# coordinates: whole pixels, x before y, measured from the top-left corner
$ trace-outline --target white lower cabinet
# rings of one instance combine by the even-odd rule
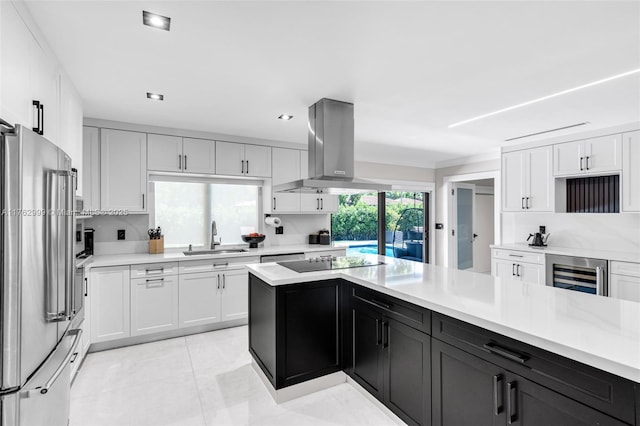
[[[179,327],[181,328],[218,322],[220,321],[220,291],[218,288],[220,285],[217,273],[204,272],[180,275],[179,286]]]
[[[130,337],[130,269],[128,265],[121,266],[94,268],[90,271],[88,296],[90,300],[91,330],[91,343],[96,343]]]
[[[610,274],[609,296],[613,298],[627,300],[636,302],[640,302],[640,264],[627,262],[611,261],[610,266],[611,276]]]
[[[131,280],[131,335],[135,336],[171,330],[178,328],[178,276],[165,276],[154,278],[140,278]]]
[[[226,321],[248,318],[248,271],[244,269],[229,270],[221,273],[222,286],[221,299],[221,320]]]
[[[338,200],[337,195],[317,194],[301,194],[300,203],[300,211],[303,212],[332,213],[337,211],[338,207]]]
[[[520,251],[492,249],[492,275],[501,278],[506,278],[537,284],[545,285],[545,274],[544,255],[542,254]]]

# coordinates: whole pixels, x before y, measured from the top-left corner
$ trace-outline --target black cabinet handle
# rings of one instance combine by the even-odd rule
[[[187,170],[187,155],[184,155],[184,170]]]
[[[507,414],[507,418],[508,424],[512,424],[518,420],[517,413],[517,382],[508,382],[507,385],[508,399]]]
[[[371,299],[370,302],[375,305],[381,308],[388,309],[386,310],[391,310],[392,305],[385,303],[379,301],[375,299]]]
[[[39,134],[42,135],[44,134],[44,106],[41,102],[39,107],[40,111],[40,127]]]
[[[590,169],[589,162],[590,157],[588,155],[586,158],[586,170],[589,170]]]
[[[518,264],[516,266],[516,275],[519,277],[521,277],[520,270],[521,266],[522,265]]]
[[[382,342],[380,326],[380,320],[378,319],[375,320],[376,324],[376,346],[380,345]]]
[[[389,324],[387,321],[383,321],[382,324],[383,345],[383,348],[387,348],[389,345]]]
[[[319,202],[319,198],[317,198],[316,201],[317,201],[317,205],[316,209],[319,210],[319,204],[320,206]]]
[[[526,209],[529,209],[530,207],[529,203],[530,197],[525,197],[526,199]]]
[[[498,374],[493,376],[493,394],[494,414],[499,415],[503,410],[502,396],[501,387],[501,383],[503,380],[503,374]]]
[[[145,207],[145,196],[146,195],[142,194],[142,209],[146,208]]]
[[[512,264],[512,276],[515,276],[515,264]]]
[[[321,202],[320,206],[320,209],[323,210],[323,198],[320,198],[320,204]]]
[[[241,174],[242,174],[246,173],[244,171],[244,160],[241,160]]]
[[[179,157],[178,166],[179,170],[183,169],[182,168],[182,155],[180,154],[177,156]]]
[[[583,158],[585,157],[580,157],[580,170],[582,171],[584,170],[583,165]]]
[[[86,277],[84,279],[85,289],[85,293],[84,295],[85,297],[88,296],[88,281]]]
[[[530,358],[526,355],[518,353],[509,349],[504,348],[493,342],[489,342],[491,343],[484,344],[483,348],[494,354],[513,361],[523,364]]]
[[[521,208],[524,209],[525,209],[524,202],[524,197],[522,197],[521,200]]]
[[[249,174],[249,160],[246,160],[246,174]]]
[[[42,136],[44,132],[43,130],[44,114],[44,105],[37,100],[33,100],[32,105],[34,109],[34,113],[36,114],[35,121],[35,126],[31,128],[34,132]]]
[[[276,197],[273,197],[273,209],[275,212],[276,208]]]

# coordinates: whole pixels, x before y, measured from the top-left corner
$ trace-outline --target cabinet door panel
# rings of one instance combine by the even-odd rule
[[[597,138],[588,139],[584,141],[586,157],[588,155],[588,161],[585,157],[585,167],[588,173],[600,173],[610,171],[619,171],[622,167],[622,160],[621,162],[622,150],[621,143],[622,139],[620,134],[610,135]]]
[[[272,210],[274,213],[291,212],[300,212],[300,194],[292,193],[275,193],[272,198]]]
[[[520,280],[526,282],[545,285],[545,269],[543,265],[535,265],[523,263],[519,263],[517,268],[520,275]]]
[[[182,156],[182,137],[153,134],[148,134],[147,146],[148,152],[148,169],[153,170],[175,172],[179,172],[184,168]]]
[[[553,196],[552,155],[552,147],[535,148],[528,151],[527,178],[528,180],[527,185],[528,191],[525,195],[528,199],[525,204],[529,211],[553,211]]]
[[[357,382],[363,386],[366,390],[377,398],[383,400],[383,361],[381,348],[382,342],[382,316],[366,306],[355,301],[351,312],[352,320],[352,375]]]
[[[243,269],[241,270],[230,270],[220,273],[222,280],[221,320],[225,321],[241,319],[248,317],[248,272]]]
[[[183,171],[191,173],[206,173],[211,174],[215,173],[215,141],[210,140],[183,138]]]
[[[131,280],[131,335],[141,335],[176,329],[178,326],[178,276],[167,276],[158,278],[143,278]]]
[[[33,47],[31,58],[31,96],[33,100],[39,100],[43,107],[42,124],[43,136],[53,142],[69,154],[69,147],[59,141],[59,103],[58,94],[60,77],[57,68],[57,60],[48,56],[37,43]]]
[[[218,273],[195,273],[191,274],[181,274],[179,278],[179,327],[182,328],[197,325],[214,323],[220,321],[220,291],[219,286],[221,285]]]
[[[83,200],[84,198],[84,209],[88,211],[100,209],[100,156],[99,133],[99,129],[94,127],[83,127],[83,170],[82,175],[84,191]]]
[[[240,176],[244,174],[245,144],[216,141],[215,168],[216,174]]]
[[[492,262],[493,262],[493,266],[492,270],[494,276],[504,279],[517,279],[514,275],[515,268],[515,264],[516,263],[504,260],[499,260],[494,258]]]
[[[320,212],[320,194],[300,194],[300,210],[304,212]]]
[[[89,291],[91,303],[91,342],[94,343],[112,340],[130,336],[130,282],[129,267],[119,267],[96,268],[90,273]]]
[[[322,213],[330,213],[338,211],[338,197],[335,195],[322,195],[320,203],[320,209]]]
[[[294,149],[276,148],[272,148],[272,185],[278,185],[284,183],[291,182],[300,179],[300,151]]]
[[[521,151],[503,154],[502,159],[502,175],[503,197],[503,211],[523,211],[524,183],[524,174],[525,172],[524,155]]]
[[[271,147],[267,146],[249,145],[245,145],[245,174],[249,176],[264,177],[272,177],[271,162]]]
[[[106,129],[101,129],[101,139],[100,143],[101,151],[100,190],[102,209],[118,209],[127,210],[132,213],[139,213],[146,212],[147,205],[146,148],[146,134],[137,132]]]
[[[511,403],[507,402],[507,418],[511,417],[514,424],[526,426],[551,425],[573,426],[620,425],[626,424],[600,412],[550,390],[530,381],[514,375],[509,377],[507,381],[511,386],[511,392],[505,387],[505,399],[511,398]]]
[[[506,400],[502,390],[504,386],[504,375],[500,368],[479,358],[432,338],[432,373],[433,381],[432,385],[433,399],[433,425],[449,425],[453,426],[466,425],[503,425],[507,422],[505,416]]]
[[[640,131],[623,134],[623,155],[622,178],[621,193],[622,191],[622,211],[627,212],[640,212],[640,167],[637,166],[640,164]]]
[[[640,277],[635,277],[611,274],[611,280],[609,293],[610,297],[618,299],[628,300],[636,302],[640,302]]]
[[[386,320],[386,331],[383,335],[383,345],[387,345],[384,358],[385,384],[385,390],[384,401],[399,417],[409,424],[422,425],[429,425],[431,418],[431,384],[430,337],[425,334],[396,321]]]
[[[564,175],[579,174],[584,173],[584,157],[585,157],[583,141],[575,141],[577,142],[572,142],[557,144],[553,146],[553,160],[554,164],[553,173],[557,176]],[[583,160],[581,164],[581,156]]]

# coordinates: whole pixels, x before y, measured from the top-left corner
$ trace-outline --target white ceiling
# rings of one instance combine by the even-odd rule
[[[572,132],[628,123],[640,119],[640,74],[631,76],[450,129],[449,124],[640,67],[640,1],[521,2],[277,1],[26,1],[33,16],[80,92],[87,117],[254,137],[306,144],[306,108],[323,96],[355,103],[357,160],[433,167],[438,161],[496,152],[507,138],[586,121],[592,122]],[[172,17],[170,33],[142,25],[142,9]],[[164,102],[146,100],[147,91],[165,94]],[[282,112],[295,115],[288,123],[275,118]]]

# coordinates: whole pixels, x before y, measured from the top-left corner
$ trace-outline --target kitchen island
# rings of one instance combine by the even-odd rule
[[[277,264],[250,265],[250,347],[253,328],[263,326],[265,318],[274,318],[270,336],[295,348],[286,334],[287,315],[278,295],[295,286],[303,290],[305,283],[314,288],[330,281],[337,301],[329,308],[337,310],[336,320],[323,330],[309,329],[310,333],[319,332],[328,342],[335,338],[338,364],[326,364],[327,370],[318,369],[317,376],[340,369],[409,424],[465,424],[466,414],[480,420],[485,416],[489,424],[520,421],[524,424],[605,424],[640,424],[637,412],[640,376],[640,304],[497,278],[491,276],[373,255],[372,260],[382,260],[385,265],[299,274]],[[286,365],[286,352],[274,342],[274,365]],[[256,288],[273,292],[273,306],[267,306],[269,298],[252,300]],[[265,368],[260,353],[252,347],[252,354],[263,372]],[[273,380],[272,385],[276,390],[295,384]],[[255,305],[264,308],[257,317],[252,311]],[[410,382],[410,389],[404,389],[400,382]],[[307,311],[298,304],[296,308],[307,315]]]

